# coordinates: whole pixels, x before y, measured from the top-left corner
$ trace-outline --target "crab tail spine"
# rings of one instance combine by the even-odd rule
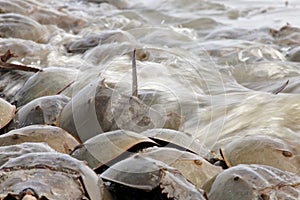
[[[135,48],[133,52],[132,63],[132,96],[138,97],[138,88],[137,77],[136,62],[136,50]]]

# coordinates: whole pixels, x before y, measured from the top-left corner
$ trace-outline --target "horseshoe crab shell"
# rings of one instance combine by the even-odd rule
[[[16,38],[20,38],[28,40],[30,40],[41,43],[45,43],[48,41],[49,37],[49,33],[47,29],[43,26],[30,18],[23,15],[16,14],[10,13],[6,13],[8,14],[1,14],[0,17],[0,31],[1,37],[11,38],[10,37]]]
[[[113,43],[130,42],[134,41],[135,43],[134,37],[127,32],[118,30],[115,30],[111,31],[104,31],[102,32],[98,35],[93,35],[87,36],[75,41],[73,41],[65,45],[67,52],[72,53],[83,53],[91,48],[95,47],[101,44]]]
[[[17,194],[27,188],[33,189],[38,195],[47,199],[55,199],[59,200],[72,199],[84,199],[101,200],[102,198],[101,181],[94,172],[81,161],[75,159],[68,155],[59,153],[47,152],[41,153],[29,153],[10,160],[0,167],[0,199],[1,199],[10,193],[13,194]]]
[[[10,158],[18,157],[27,153],[40,152],[54,152],[54,150],[53,149],[49,147],[47,143],[39,143],[25,142],[20,144],[14,145],[4,146],[0,146],[0,166],[4,164]]]
[[[164,163],[150,158],[143,157],[138,155],[133,156],[128,158],[117,163],[104,172],[100,176],[103,180],[112,182],[127,186],[127,187],[150,192],[152,190],[158,187],[162,188],[162,193],[166,193],[168,198],[181,199],[204,199],[202,192],[184,178],[178,170],[170,167]],[[153,199],[150,194],[150,197],[148,193],[148,198]]]
[[[264,135],[252,135],[248,136],[226,139],[230,142],[224,146],[223,150],[225,154],[227,159],[231,165],[246,164],[259,164],[272,166],[276,168],[294,173],[300,174],[299,170],[300,166],[300,162],[299,151],[297,150],[299,146],[299,142],[295,141],[290,141],[284,140],[284,137],[281,139],[275,137]]]
[[[59,126],[71,133],[75,137],[83,142],[100,133],[119,129],[128,130],[136,132],[140,132],[147,129],[156,127],[163,119],[157,112],[146,105],[140,100],[137,98],[119,94],[112,89],[106,86],[102,77],[101,79],[95,81],[88,85],[76,94],[64,108],[60,117]]]
[[[51,147],[55,150],[59,152],[69,154],[75,147],[79,145],[79,142],[73,137],[68,133],[62,129],[58,127],[51,126],[45,125],[30,125],[32,126],[27,126],[23,128],[12,130],[2,135],[0,135],[0,146],[3,146],[19,144],[25,142],[45,142]]]
[[[268,199],[272,200],[283,199],[298,199],[300,195],[300,177],[288,172],[282,171],[278,169],[268,166],[260,165],[248,165],[242,164],[225,170],[218,175],[212,185],[209,194],[209,199],[218,200],[239,200]]]
[[[211,153],[206,149],[191,136],[183,132],[178,131],[169,129],[162,129],[158,128],[160,129],[150,129],[141,133],[141,135],[147,136],[163,146],[179,148],[177,149],[182,150],[187,150],[195,153],[201,156],[202,157],[206,157]]]
[[[64,106],[68,103],[69,99],[69,98],[63,95],[55,95],[51,96],[46,96],[35,99],[20,108],[14,118],[13,123],[10,124],[10,128],[19,128],[30,125],[36,124],[53,125],[57,125],[58,117],[60,114]]]
[[[32,100],[44,96],[55,95],[59,93],[75,81],[77,76],[79,72],[77,70],[73,69],[53,67],[48,67],[50,68],[43,69],[43,71],[38,72],[33,75],[26,81],[24,85],[17,93],[13,100],[14,104],[18,107],[26,104]]]
[[[1,129],[7,125],[13,118],[15,114],[16,108],[15,106],[10,104],[10,103],[5,100],[1,98],[0,99],[0,129]]]
[[[222,171],[222,168],[215,166],[211,164],[203,158],[195,154],[189,152],[177,150],[178,149],[163,147],[150,147],[152,148],[143,149],[138,155],[161,161],[172,167],[173,167],[179,170],[185,178],[195,185],[197,188],[201,188],[206,182],[218,174]]]
[[[150,139],[146,137],[136,133],[130,131],[120,130],[108,132],[92,137],[81,145],[76,148],[71,154],[74,157],[78,159],[87,161],[88,165],[92,168],[96,170],[105,164],[115,159],[123,154],[123,157],[131,153],[130,149],[137,148],[137,150],[143,147],[147,147],[156,145],[156,143]],[[115,160],[113,163],[117,162]]]

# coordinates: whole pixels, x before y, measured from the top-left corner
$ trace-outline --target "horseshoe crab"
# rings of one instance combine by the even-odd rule
[[[282,139],[270,136],[264,135],[250,135],[252,136],[236,137],[232,137],[225,139],[228,143],[223,145],[223,150],[225,154],[227,159],[231,165],[246,164],[258,164],[267,165],[286,171],[299,174],[300,162],[299,151],[297,150],[299,146],[299,142],[295,142]]]
[[[115,30],[111,31],[104,31],[99,34],[100,35],[95,35],[87,36],[75,41],[70,42],[65,45],[67,52],[72,53],[83,53],[89,49],[97,46],[101,44],[114,43],[116,42],[119,43],[127,41],[128,42],[134,41],[134,37],[127,32],[119,30]]]
[[[172,167],[173,167],[179,170],[185,178],[195,185],[197,188],[201,188],[207,181],[221,172],[222,168],[213,165],[201,157],[195,154],[189,152],[177,150],[178,149],[163,147],[151,147],[143,150],[138,155],[161,161]]]
[[[201,157],[208,158],[208,156],[211,156],[209,151],[205,148],[199,143],[190,135],[186,133],[174,130],[157,128],[158,129],[150,129],[143,132],[140,134],[146,136],[163,146],[170,147],[174,147],[180,150],[187,150],[191,152],[195,153],[201,156]]]
[[[54,152],[54,150],[53,149],[49,147],[47,143],[39,143],[25,142],[23,143],[14,145],[4,146],[0,146],[0,166],[7,162],[8,160],[8,159],[16,157],[23,155],[27,153],[40,152]]]
[[[248,200],[259,199],[263,200],[267,199],[271,200],[284,199],[298,199],[300,195],[300,177],[288,172],[279,170],[279,169],[268,166],[260,165],[250,165],[242,164],[223,171],[216,177],[211,187],[210,191],[208,195],[209,199],[218,200]]]
[[[289,24],[287,24],[278,30],[270,29],[270,33],[275,39],[276,44],[290,46],[299,45],[300,33],[300,29],[299,27],[295,27]]]
[[[13,118],[15,114],[16,108],[14,105],[12,105],[8,102],[1,98],[0,99],[0,129],[1,129],[7,125]]]
[[[58,118],[63,108],[68,102],[70,99],[67,97],[63,95],[54,95],[52,96],[46,96],[35,99],[20,108],[14,118],[12,122],[9,126],[11,128],[19,128],[30,125],[36,124],[53,125],[57,125]]]
[[[5,0],[2,0],[0,1],[1,13],[14,13],[25,14],[27,10],[26,9],[25,7],[24,9],[24,4],[27,4],[24,2],[18,2],[22,4],[23,5],[18,5],[18,3],[14,1],[9,1],[9,2]]]
[[[32,126],[28,126],[18,129],[12,130],[2,135],[0,135],[0,146],[4,146],[11,145],[20,144],[24,142],[45,142],[51,147],[55,150],[59,152],[69,154],[75,147],[79,145],[79,142],[72,136],[61,128],[52,126],[44,125],[30,125]]]
[[[290,50],[289,51],[287,54],[287,58],[289,61],[296,62],[300,62],[300,47],[298,46]]]
[[[103,78],[102,78],[90,84],[78,92],[64,108],[61,114],[59,122],[59,126],[71,133],[75,137],[83,142],[100,133],[119,129],[130,130],[136,132],[140,132],[158,126],[164,118],[160,114],[146,105],[136,97],[119,94],[112,89],[106,86]]]
[[[116,199],[165,199],[169,198],[181,200],[182,199],[205,199],[202,192],[184,178],[178,170],[169,166],[162,162],[149,158],[144,157],[137,155],[128,158],[117,163],[101,174],[100,177],[105,181],[109,181],[108,187],[116,197]],[[161,194],[167,194],[164,196]]]
[[[47,29],[43,26],[37,22],[28,17],[18,14],[8,13],[6,14],[1,14],[0,17],[0,31],[1,37],[9,38],[11,37],[16,38],[20,38],[28,40],[31,40],[40,43],[45,43],[48,41],[49,37],[49,33]],[[21,30],[23,31],[18,31]]]
[[[16,94],[22,87],[26,81],[27,80],[29,79],[32,74],[27,72],[11,70],[1,70],[0,75],[0,95],[6,100],[10,102],[12,102],[12,100]]]
[[[93,137],[83,143],[83,145],[80,145],[70,154],[74,157],[78,159],[87,161],[88,165],[92,168],[97,171],[101,171],[101,169],[105,164],[110,165],[116,162],[134,152],[142,148],[156,145],[156,143],[150,139],[146,137],[136,133],[130,131],[120,130],[115,131],[107,132]],[[116,158],[121,157],[118,159]]]
[[[40,72],[38,72],[33,75],[27,80],[22,88],[18,91],[13,100],[14,104],[18,107],[24,105],[34,99],[39,97],[58,94],[76,80],[76,78],[79,72],[75,69],[61,68],[53,67],[49,67]]]
[[[13,61],[17,61],[22,63],[23,64],[28,65],[32,65],[33,64],[37,66],[46,65],[47,56],[48,56],[50,49],[49,51],[49,46],[46,44],[42,44],[29,40],[25,40],[17,38],[0,38],[0,51],[2,55],[6,53],[9,48],[14,53],[19,56],[17,57],[12,58]]]
[[[93,171],[82,162],[75,159],[68,155],[54,152],[42,152],[38,153],[29,153],[10,160],[0,167],[0,200],[8,196],[13,196],[15,200],[24,189],[29,188],[36,192],[40,199],[55,199],[59,200],[72,199],[83,199],[100,200],[102,199],[104,190],[102,182]]]

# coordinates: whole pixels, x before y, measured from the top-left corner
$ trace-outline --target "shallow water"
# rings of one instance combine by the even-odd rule
[[[13,0],[9,3],[4,0],[0,2],[3,13],[14,13],[26,16],[37,22],[22,27],[22,20],[13,27],[22,31],[17,34],[11,34],[5,27],[5,17],[0,22],[0,32],[3,37],[13,36],[19,39],[2,38],[0,42],[0,51],[5,52],[5,46],[20,55],[13,62],[20,62],[42,68],[53,67],[63,67],[80,70],[77,80],[77,86],[64,93],[72,97],[85,85],[103,75],[108,85],[114,86],[117,91],[129,94],[131,89],[131,57],[134,47],[140,52],[137,63],[139,91],[155,91],[155,101],[151,102],[151,106],[162,113],[174,112],[185,117],[181,130],[190,133],[210,148],[221,138],[238,134],[249,134],[253,131],[264,132],[268,131],[277,134],[288,132],[292,134],[299,132],[300,105],[299,100],[298,77],[300,73],[300,63],[288,61],[287,54],[289,50],[300,45],[300,30],[292,29],[282,33],[277,31],[288,23],[293,27],[300,27],[298,10],[300,6],[300,1],[251,1],[247,0],[239,1],[220,0],[210,1],[173,1],[162,0],[142,1],[110,0],[106,1],[96,0],[77,1],[73,0],[58,1],[48,0],[39,1],[31,0],[21,1]],[[70,43],[84,39],[78,44],[72,46],[80,52],[68,52],[66,48]],[[280,87],[289,79],[287,87],[277,95],[271,93]],[[42,35],[40,25],[46,30]],[[25,4],[29,9],[21,9]],[[93,39],[84,40],[89,37]]]

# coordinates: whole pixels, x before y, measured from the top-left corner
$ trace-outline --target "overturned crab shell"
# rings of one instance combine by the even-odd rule
[[[202,192],[184,178],[178,170],[170,167],[164,163],[153,159],[135,155],[117,163],[100,175],[102,179],[113,182],[133,188],[148,191],[150,191],[158,187],[162,188],[162,192],[167,194],[168,198],[181,199],[204,199]]]
[[[14,120],[13,121],[10,125],[11,128],[18,128],[30,125],[37,124],[53,125],[57,125],[57,121],[60,114],[63,108],[67,103],[69,100],[69,98],[63,95],[56,95],[52,96],[47,96],[38,98],[33,100],[20,108],[15,116]]]
[[[251,136],[248,136],[226,139],[230,141],[227,145],[223,148],[225,156],[231,165],[246,164],[260,164],[272,166],[281,170],[288,171],[299,174],[300,162],[299,151],[297,151],[299,144],[298,142],[293,142],[285,141],[281,139],[270,136],[264,135],[255,135]]]
[[[68,155],[59,153],[47,152],[41,153],[29,153],[10,160],[0,167],[0,194],[1,194],[0,198],[10,193],[17,194],[26,188],[33,188],[39,196],[43,196],[49,199],[84,199],[101,200],[102,196],[101,187],[102,183],[95,173],[81,161],[75,159]]]
[[[55,95],[59,93],[75,81],[78,75],[78,71],[73,69],[53,67],[48,67],[50,68],[43,69],[43,71],[38,72],[33,75],[26,81],[24,85],[17,93],[13,100],[17,107],[24,105],[32,100],[42,96]]]
[[[0,166],[4,164],[8,159],[20,156],[27,153],[40,152],[54,152],[54,150],[53,149],[49,147],[47,143],[39,143],[25,142],[23,143],[14,145],[4,146],[0,146]]]
[[[14,105],[12,105],[8,102],[1,98],[0,99],[0,129],[1,129],[9,123],[13,118],[15,114],[16,108]]]
[[[206,157],[211,153],[199,143],[190,135],[186,134],[186,133],[174,130],[168,129],[163,129],[157,128],[159,129],[150,129],[141,133],[141,134],[150,138],[157,142],[163,146],[169,147],[173,147],[177,148],[181,150],[187,150],[195,153],[203,157]]]
[[[19,144],[25,142],[45,142],[51,147],[55,150],[59,152],[69,154],[79,143],[75,138],[61,128],[52,126],[44,125],[30,125],[32,126],[27,126],[23,128],[13,130],[0,136],[0,146],[3,146]]]
[[[186,179],[193,183],[197,188],[201,188],[203,185],[205,183],[213,177],[220,173],[222,171],[221,167],[218,167],[211,164],[203,158],[195,154],[189,152],[183,151],[178,150],[173,148],[159,147],[155,147],[151,148],[148,148],[141,151],[139,155],[161,161],[172,167],[178,169]]]
[[[88,85],[76,94],[68,104],[64,108],[60,117],[59,126],[66,130],[83,142],[96,135],[104,132],[116,130],[118,129],[129,130],[136,132],[140,132],[147,129],[156,127],[159,123],[163,122],[163,117],[154,110],[149,107],[136,97],[130,97],[121,94],[106,86],[102,77]]]
[[[218,175],[212,185],[209,194],[209,199],[218,200],[237,200],[244,199],[242,200],[265,199],[275,200],[280,199],[298,199],[300,194],[300,190],[299,186],[300,182],[300,177],[297,176],[291,173],[279,170],[279,169],[268,166],[262,165],[248,165],[242,164],[225,170]]]
[[[129,150],[135,147],[138,149],[143,147],[147,147],[156,145],[156,143],[150,139],[146,137],[136,133],[130,131],[120,130],[108,132],[92,137],[81,145],[76,148],[71,154],[74,157],[80,160],[85,160],[91,168],[96,169],[120,156],[120,155],[125,154],[125,156],[132,153]]]

